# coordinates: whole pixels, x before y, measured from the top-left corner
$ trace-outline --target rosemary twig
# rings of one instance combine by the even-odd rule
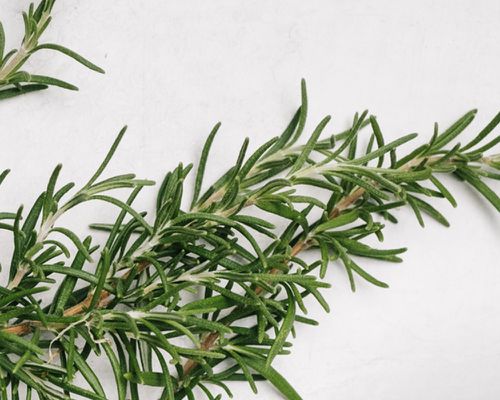
[[[71,90],[78,90],[77,87],[69,83],[53,77],[29,73],[21,69],[29,58],[38,51],[43,50],[52,50],[65,54],[86,67],[92,70],[104,74],[104,70],[86,59],[77,53],[61,45],[49,43],[39,44],[40,38],[51,22],[51,13],[56,0],[42,0],[36,8],[32,3],[27,12],[23,13],[24,26],[25,30],[23,39],[19,48],[5,52],[5,33],[0,22],[0,100],[17,96],[23,94],[45,89],[49,86],[56,86]]]
[[[362,187],[357,187],[350,193],[344,196],[330,212],[328,215],[328,220],[331,221],[339,217],[345,211],[352,207],[367,191]],[[422,166],[431,165],[435,162],[438,162],[441,158],[439,155],[431,158],[415,158],[398,168],[399,171],[405,172],[409,171],[414,167],[418,165]],[[307,234],[305,237],[298,239],[291,249],[290,256],[292,258],[311,247],[312,243],[314,242],[314,238],[309,238]],[[209,350],[215,347],[219,338],[218,332],[211,332],[200,345],[204,350]],[[196,361],[190,359],[184,364],[183,371],[183,376],[189,376],[193,370],[198,365]],[[260,295],[264,290],[262,286],[255,287],[255,294]],[[278,268],[272,268],[269,274],[278,274],[282,270]],[[453,162],[458,160],[450,160],[448,164],[453,166]],[[377,185],[375,181],[371,183]]]

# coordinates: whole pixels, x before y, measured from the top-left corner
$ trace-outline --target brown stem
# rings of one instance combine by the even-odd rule
[[[14,334],[20,336],[26,335],[32,332],[32,330],[38,323],[38,321],[24,321],[24,322],[4,328],[0,329],[3,332]],[[88,309],[92,301],[93,296],[90,292],[85,299],[79,303],[65,310],[63,314],[65,317],[78,315],[85,313]],[[104,308],[110,303],[112,294],[113,293],[103,290],[100,295],[99,300],[97,304],[97,308]],[[138,273],[142,271],[149,266],[149,262],[143,261],[137,264]],[[130,269],[126,274],[123,275],[122,279],[126,279],[130,275],[131,271]]]
[[[348,208],[351,205],[355,203],[358,199],[362,197],[366,190],[362,188],[358,188],[350,194],[342,199],[338,204],[337,206],[333,208],[329,215],[329,219],[335,218],[339,216],[341,212]]]
[[[210,332],[205,338],[201,344],[201,349],[205,351],[210,350],[215,344],[219,337],[219,333],[217,332]],[[184,365],[183,368],[183,375],[185,376],[189,375],[192,370],[198,365],[198,363],[192,359],[188,359]]]
[[[21,336],[28,334],[32,331],[32,322],[30,321],[26,321],[12,326],[10,326],[2,329],[3,332]]]

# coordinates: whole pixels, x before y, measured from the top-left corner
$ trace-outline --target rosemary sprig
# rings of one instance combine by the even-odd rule
[[[71,196],[72,184],[57,186],[60,165],[54,171],[45,190],[25,216],[21,208],[15,213],[0,213],[0,228],[12,231],[15,247],[6,288],[0,288],[0,398],[8,398],[8,390],[15,392],[20,385],[27,387],[27,397],[36,391],[40,398],[67,399],[75,395],[92,399],[109,398],[87,360],[93,356],[107,358],[116,380],[116,399],[139,399],[142,386],[162,386],[161,399],[193,399],[196,387],[210,399],[221,399],[218,388],[229,393],[228,382],[244,379],[256,393],[256,379],[270,381],[287,399],[301,399],[292,386],[272,367],[273,359],[290,351],[289,337],[299,323],[316,324],[308,317],[305,297],[312,295],[328,312],[329,308],[320,291],[329,287],[323,280],[333,261],[343,266],[353,291],[358,278],[381,287],[388,287],[359,264],[363,258],[400,262],[404,248],[380,249],[366,245],[365,238],[373,235],[383,241],[384,221],[397,222],[391,210],[408,205],[423,226],[423,213],[448,227],[446,219],[428,200],[443,197],[456,207],[456,200],[437,176],[451,174],[473,187],[500,212],[500,198],[486,183],[488,179],[500,179],[500,155],[484,155],[500,141],[500,136],[488,139],[500,121],[500,112],[470,143],[450,145],[471,123],[476,112],[470,111],[442,133],[436,125],[430,141],[400,158],[401,146],[415,139],[414,133],[386,144],[376,118],[365,112],[355,115],[352,126],[344,132],[321,139],[330,117],[321,120],[304,145],[297,145],[305,129],[307,113],[307,92],[302,82],[302,104],[283,133],[247,156],[248,140],[244,142],[234,164],[203,193],[203,178],[211,147],[221,124],[215,125],[202,152],[195,179],[194,193],[189,210],[182,210],[184,183],[192,167],[181,164],[167,174],[160,185],[153,217],[132,207],[140,191],[153,183],[128,174],[105,179],[101,178],[125,131],[121,132],[93,178]],[[116,206],[120,212],[114,222],[93,224],[93,228],[108,233],[99,253],[90,236],[82,240],[70,230],[58,225],[59,217],[85,201],[103,200]],[[131,190],[124,202],[107,192],[118,188]],[[53,289],[55,294],[48,305],[41,302],[40,293]],[[287,220],[289,225],[282,231],[269,222],[274,218]],[[315,253],[317,260],[309,264],[302,256],[306,251]],[[251,207],[261,210],[258,218],[246,212]],[[362,150],[359,144],[366,131],[368,145]],[[311,196],[311,188],[320,189],[325,196]],[[80,376],[86,383],[76,385],[75,376]],[[64,277],[59,284],[55,277]]]
[[[0,100],[13,97],[24,94],[45,89],[49,86],[56,86],[71,90],[78,90],[77,87],[69,83],[53,77],[29,73],[21,69],[29,58],[38,51],[43,50],[53,50],[64,54],[90,69],[103,74],[104,70],[99,67],[77,53],[59,44],[47,43],[40,44],[40,38],[51,22],[51,13],[56,0],[42,0],[36,8],[34,4],[30,4],[28,11],[23,13],[24,29],[24,36],[19,48],[6,52],[5,49],[5,33],[2,25],[0,21]]]

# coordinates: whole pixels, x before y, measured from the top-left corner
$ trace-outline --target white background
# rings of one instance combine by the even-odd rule
[[[101,65],[108,73],[97,75],[56,54],[41,53],[29,63],[29,70],[69,80],[82,88],[76,93],[55,89],[1,103],[0,165],[14,170],[0,192],[1,210],[11,210],[21,203],[28,205],[44,187],[54,165],[63,162],[62,179],[82,183],[91,174],[121,126],[128,123],[130,129],[108,173],[129,172],[157,180],[180,161],[195,161],[206,134],[218,119],[224,123],[209,167],[212,178],[233,161],[244,137],[249,135],[253,148],[281,131],[299,103],[299,79],[307,78],[310,98],[310,127],[326,114],[333,113],[332,131],[345,129],[354,112],[368,108],[375,114],[389,139],[414,131],[421,133],[420,144],[430,136],[434,120],[446,125],[471,108],[479,108],[479,115],[467,133],[469,138],[494,116],[500,104],[499,2],[495,0],[347,1],[159,1],[86,1],[64,0],[55,5],[54,20],[44,39],[69,46]],[[443,201],[438,204],[453,225],[447,229],[430,222],[425,230],[419,228],[413,216],[405,210],[398,211],[401,224],[388,227],[385,246],[409,246],[404,264],[364,263],[365,267],[392,286],[385,291],[360,282],[356,294],[350,292],[343,272],[336,265],[327,276],[333,287],[325,293],[333,309],[328,315],[311,302],[311,315],[320,320],[320,327],[300,326],[292,355],[277,359],[275,365],[294,385],[305,399],[387,400],[498,399],[500,395],[500,219],[488,204],[467,188],[450,179],[449,184],[460,203],[456,210]],[[21,33],[21,12],[28,2],[1,0],[1,18],[7,32],[8,44],[17,47]],[[105,220],[109,212],[93,205],[68,216],[66,222],[83,236],[88,222]],[[255,398],[245,384],[233,384],[236,400]],[[260,398],[276,399],[280,396],[266,385],[261,385]],[[151,207],[153,189],[141,199],[145,207]],[[9,255],[2,250],[1,258],[5,266]]]

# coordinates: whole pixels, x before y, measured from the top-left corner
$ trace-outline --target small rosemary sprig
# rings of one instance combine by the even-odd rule
[[[5,49],[5,35],[2,24],[0,22],[0,100],[17,96],[23,94],[48,88],[48,86],[56,86],[71,90],[78,90],[77,87],[69,83],[53,77],[29,73],[21,69],[29,58],[38,51],[43,50],[53,50],[67,55],[88,68],[97,72],[104,73],[102,69],[89,61],[77,53],[59,44],[46,43],[40,44],[40,38],[51,22],[51,13],[56,0],[42,0],[36,8],[34,4],[30,4],[28,11],[23,13],[24,27],[24,36],[19,48],[6,52]]]
[[[265,143],[248,156],[248,140],[244,141],[234,164],[203,193],[203,178],[212,144],[221,124],[217,124],[208,137],[197,167],[193,197],[188,210],[184,209],[184,182],[192,167],[180,164],[166,175],[159,189],[153,217],[132,206],[141,189],[152,184],[131,174],[101,178],[126,129],[122,130],[102,163],[90,181],[72,195],[73,183],[57,187],[60,165],[55,168],[47,186],[28,212],[0,213],[0,228],[13,232],[14,248],[7,286],[0,288],[0,398],[16,398],[20,384],[26,387],[27,399],[35,392],[43,399],[69,399],[75,395],[92,399],[140,399],[142,386],[162,387],[161,399],[194,399],[194,390],[201,390],[208,399],[220,399],[217,388],[230,393],[227,382],[244,379],[256,393],[255,380],[270,381],[288,400],[301,399],[293,387],[271,365],[276,356],[290,353],[289,335],[302,323],[315,324],[308,316],[305,297],[312,295],[328,312],[329,308],[320,291],[330,286],[322,280],[333,261],[343,266],[353,291],[358,278],[381,287],[388,287],[359,264],[363,258],[400,262],[404,248],[380,249],[366,245],[365,238],[375,235],[382,242],[385,226],[382,221],[397,222],[392,209],[409,206],[423,226],[423,213],[448,227],[447,219],[429,202],[429,198],[445,198],[455,207],[457,202],[438,175],[453,175],[474,188],[500,212],[500,197],[486,184],[487,179],[500,179],[500,155],[484,155],[500,141],[500,136],[488,139],[500,121],[500,112],[470,143],[450,145],[473,121],[476,111],[470,111],[443,132],[436,124],[431,140],[400,157],[401,146],[413,140],[417,134],[409,134],[386,144],[376,118],[365,112],[355,115],[351,128],[321,140],[330,117],[323,118],[303,145],[297,144],[304,132],[308,105],[305,85],[302,81],[302,104],[283,133]],[[99,253],[92,236],[82,239],[59,223],[61,216],[86,201],[103,201],[116,205],[119,214],[113,222],[92,224],[93,228],[108,233]],[[116,379],[116,394],[105,394],[101,380],[88,364],[89,357],[106,357]],[[109,191],[126,188],[131,191],[125,202],[111,195]],[[279,229],[271,222],[274,218],[289,221],[286,229]],[[51,302],[44,304],[42,293],[52,289]],[[308,263],[302,255],[306,252],[316,255],[316,261]],[[311,188],[322,190],[323,196],[311,196]],[[362,136],[366,131],[367,146],[361,149]],[[260,216],[247,212],[248,208],[258,208]]]

